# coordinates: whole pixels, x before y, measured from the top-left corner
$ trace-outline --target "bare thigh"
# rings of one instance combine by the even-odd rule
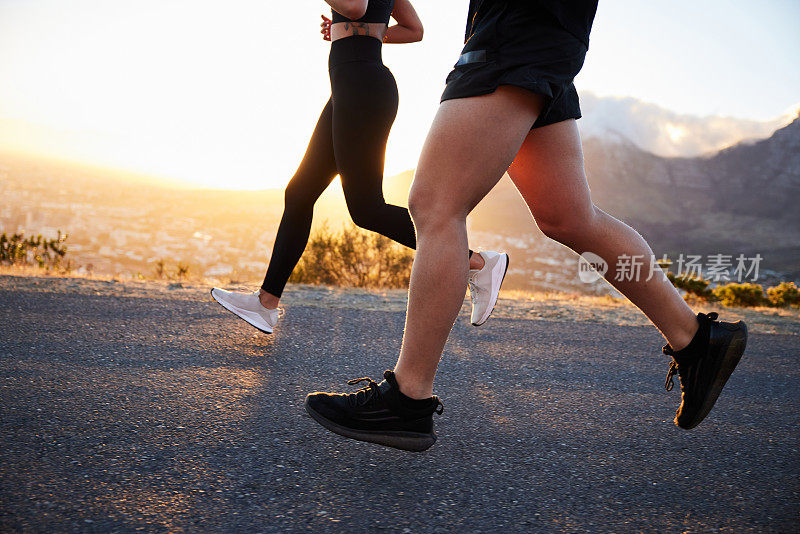
[[[410,205],[416,222],[436,215],[451,216],[455,214],[466,216],[500,179],[517,153],[543,104],[543,97],[518,88],[509,86],[501,86],[492,94],[462,99],[448,100],[441,104],[424,144],[410,195]]]
[[[590,217],[594,210],[584,168],[581,143],[575,120],[568,120],[533,130],[528,134],[522,146],[508,170],[510,177],[528,205],[532,214],[546,234],[550,226],[558,226],[566,220],[574,220]]]
[[[594,206],[584,170],[580,139],[574,119],[534,130],[528,136],[509,170],[509,174],[528,205],[539,227],[546,235],[580,253],[590,251],[600,256],[612,267],[624,257],[650,259],[654,253],[643,237],[632,228]],[[616,277],[610,268],[605,278],[643,312],[656,325],[673,347],[684,347],[691,341],[697,329],[697,321],[690,308],[659,269],[655,268],[655,277],[648,274],[651,265],[645,264],[643,268],[644,276],[628,279]]]

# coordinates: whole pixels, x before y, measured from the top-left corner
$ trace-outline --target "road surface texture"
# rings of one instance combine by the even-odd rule
[[[436,387],[446,409],[436,420],[439,441],[429,452],[414,454],[351,441],[327,432],[303,413],[304,394],[316,390],[349,390],[346,379],[370,375],[376,379],[393,364],[401,341],[403,313],[290,305],[275,336],[259,334],[210,300],[151,298],[7,289],[0,291],[0,531],[7,532],[368,532],[628,532],[797,532],[800,524],[800,367],[797,336],[753,334],[747,352],[709,418],[693,432],[676,429],[671,421],[680,393],[662,389],[668,361],[660,353],[661,338],[653,328],[521,319],[492,319],[481,328],[471,327],[462,312],[444,355]]]

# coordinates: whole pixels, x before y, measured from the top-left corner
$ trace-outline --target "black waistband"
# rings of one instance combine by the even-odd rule
[[[373,61],[382,62],[382,42],[374,37],[366,36],[351,36],[337,40],[332,43],[329,57],[329,66],[352,61]]]

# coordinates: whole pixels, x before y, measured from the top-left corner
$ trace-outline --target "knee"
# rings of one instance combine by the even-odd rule
[[[352,202],[348,203],[348,210],[354,224],[366,230],[376,230],[379,218],[380,207],[385,204],[383,201],[360,201],[358,202]]]
[[[430,207],[424,195],[420,193],[419,188],[412,185],[409,195],[408,204],[409,208],[409,212],[416,226],[419,226],[420,221],[423,221]]]
[[[464,221],[470,209],[459,205],[452,196],[436,189],[419,185],[420,181],[416,178],[409,195],[409,211],[418,234],[441,228],[452,222]]]
[[[569,246],[577,243],[582,235],[595,228],[601,212],[594,204],[590,204],[585,207],[565,209],[550,210],[544,213],[537,213],[535,219],[540,230],[548,237],[562,244]]]
[[[284,204],[286,210],[302,210],[312,208],[317,198],[312,198],[308,191],[301,187],[295,186],[290,183],[286,188],[284,194]]]

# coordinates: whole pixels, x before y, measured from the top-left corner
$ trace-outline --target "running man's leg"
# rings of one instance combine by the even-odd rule
[[[621,255],[651,258],[653,253],[642,236],[626,225],[593,205],[585,176],[579,134],[574,120],[568,120],[533,130],[528,136],[509,170],[509,174],[528,205],[539,226],[545,234],[579,252],[592,251],[613,267]],[[677,371],[681,384],[681,402],[674,421],[680,428],[693,429],[708,415],[743,354],[746,346],[747,328],[743,322],[731,323],[717,321],[717,313],[694,315],[660,269],[655,267],[649,281],[649,260],[640,278],[618,280],[612,275],[607,275],[607,280],[644,312],[668,340],[663,352],[672,358],[665,385],[668,391],[673,387],[673,376]]]
[[[302,161],[285,190],[285,208],[278,230],[267,272],[261,288],[260,300],[266,308],[276,308],[285,285],[306,247],[312,223],[314,204],[331,182],[338,172],[334,155],[332,135],[332,103],[330,99],[322,111]]]
[[[515,87],[502,86],[492,94],[442,102],[423,147],[409,201],[411,212],[417,232],[417,252],[412,270],[406,324],[401,353],[395,372],[401,392],[410,397],[420,399],[431,397],[434,378],[441,354],[464,298],[468,265],[464,259],[468,250],[466,226],[466,216],[496,184],[513,160],[543,105],[543,97]]]
[[[580,138],[575,120],[571,119],[533,130],[529,133],[508,172],[527,204],[539,227],[545,235],[567,246],[579,254],[589,251],[602,257],[610,267],[606,275],[608,281],[646,314],[665,337],[672,347],[678,350],[689,344],[698,328],[698,323],[695,315],[659,267],[654,270],[652,278],[648,281],[652,251],[642,236],[630,227],[599,209],[592,202],[583,164],[583,156]],[[632,280],[616,280],[614,267],[622,255],[644,259],[641,276]]]

